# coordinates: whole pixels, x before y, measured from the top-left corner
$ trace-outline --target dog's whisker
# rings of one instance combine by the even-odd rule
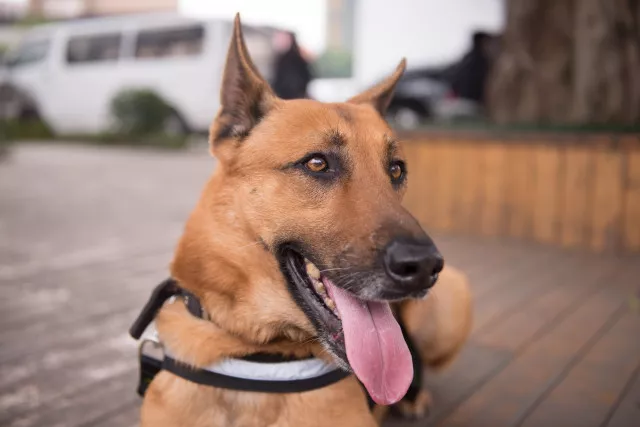
[[[340,286],[344,288],[349,289],[350,286],[358,280],[359,276],[358,272],[356,272],[349,276],[345,276],[345,280],[340,281]]]
[[[330,271],[334,271],[351,270],[351,268],[347,267],[337,267],[335,268],[331,268],[320,270],[321,273]]]
[[[304,345],[312,343],[318,343],[320,342],[318,338],[319,337],[310,337],[300,343]]]

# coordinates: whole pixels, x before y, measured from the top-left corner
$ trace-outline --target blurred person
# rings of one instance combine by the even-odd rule
[[[284,48],[275,60],[274,75],[272,86],[277,96],[283,99],[291,99],[308,98],[307,88],[313,77],[309,63],[305,58],[297,42],[296,36],[292,33],[284,33],[284,35],[276,39],[276,43],[283,45]]]
[[[470,50],[455,67],[451,82],[453,91],[457,96],[483,104],[485,100],[485,87],[491,61],[491,51],[493,38],[490,34],[478,31],[473,34],[472,41],[472,45]]]

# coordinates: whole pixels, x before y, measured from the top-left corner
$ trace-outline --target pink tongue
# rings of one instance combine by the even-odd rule
[[[397,402],[405,395],[413,377],[413,369],[412,358],[399,326],[392,313],[388,303],[378,302],[367,302],[360,300],[337,287],[329,279],[323,278],[323,282],[335,303],[341,318],[343,327],[348,360],[352,368],[359,379],[364,385],[375,402],[384,405],[389,405]]]

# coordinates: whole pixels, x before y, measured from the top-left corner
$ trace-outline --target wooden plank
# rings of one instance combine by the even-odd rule
[[[2,347],[2,357],[0,363],[4,364],[13,361],[22,359],[30,355],[41,355],[50,351],[86,345],[97,338],[102,333],[108,334],[120,333],[128,328],[140,311],[141,304],[123,308],[119,306],[112,308],[110,312],[96,318],[87,318],[74,322],[60,323],[68,327],[57,329],[54,324],[53,329],[45,329],[41,333],[32,335],[22,341],[16,339],[11,341],[11,346]]]
[[[437,179],[437,170],[439,166],[436,155],[436,144],[430,142],[421,144],[417,156],[417,161],[413,167],[409,170],[409,186],[413,186],[412,190],[414,199],[413,204],[415,207],[415,214],[418,220],[425,226],[429,228],[434,227],[435,219],[435,206],[438,188]]]
[[[566,315],[576,309],[589,296],[607,282],[621,265],[610,261],[598,262],[596,261],[581,268],[571,269],[574,273],[570,273],[568,277],[557,277],[546,281],[549,286],[545,286],[539,289],[527,300],[526,304],[522,304],[522,300],[513,305],[502,304],[500,310],[493,314],[492,320],[485,323],[484,328],[475,333],[475,339],[480,343],[490,346],[496,346],[514,351],[518,351],[534,340],[538,336],[551,328]],[[533,286],[529,283],[521,282],[519,286]],[[541,276],[539,281],[545,281]]]
[[[633,376],[630,377],[626,387],[619,400],[613,408],[607,420],[606,427],[628,427],[638,425],[638,420],[640,420],[640,367],[639,365]]]
[[[572,247],[581,246],[588,243],[587,236],[587,231],[590,209],[588,204],[590,188],[589,169],[590,158],[592,150],[585,148],[578,147],[578,148],[571,147],[566,149],[565,156],[566,167],[565,171],[562,201],[563,205],[562,216],[562,242],[563,246]]]
[[[450,368],[441,372],[425,371],[425,387],[432,395],[434,403],[428,419],[420,422],[420,425],[434,426],[477,389],[482,383],[486,381],[497,371],[504,367],[512,359],[512,354],[499,348],[480,345],[473,341],[469,341]]]
[[[455,233],[460,233],[466,231],[466,224],[464,210],[461,201],[460,191],[463,180],[464,170],[463,170],[467,152],[464,144],[452,144],[451,149],[452,149],[451,162],[452,174],[450,188],[451,205],[450,208],[450,225],[449,230]]]
[[[527,244],[514,244],[506,245],[499,241],[475,241],[464,237],[464,242],[458,241],[442,245],[441,249],[446,264],[455,267],[468,275],[474,290],[474,295],[478,295],[479,290],[493,287],[495,281],[502,282],[509,274],[515,271],[508,266],[521,261],[525,265],[535,264],[535,268],[540,268],[545,259],[553,255],[554,251],[546,251],[536,250]],[[482,256],[477,255],[482,252]]]
[[[28,412],[16,417],[7,418],[4,414],[0,414],[3,426],[12,427],[29,427],[52,426],[79,427],[92,426],[96,420],[102,420],[105,415],[117,413],[121,408],[125,409],[138,402],[139,398],[135,392],[137,377],[136,371],[130,370],[104,381],[86,388],[77,390],[53,402],[37,407],[37,410]]]
[[[428,146],[428,151],[424,152],[420,159],[427,157],[428,161],[428,173],[425,184],[427,189],[428,204],[426,213],[428,219],[427,224],[434,229],[439,230],[440,222],[440,210],[438,206],[440,197],[442,190],[441,184],[442,168],[441,158],[442,148],[440,141],[433,141]]]
[[[536,183],[534,193],[534,199],[533,238],[537,241],[547,243],[556,243],[560,241],[559,232],[559,202],[560,194],[558,185],[561,181],[560,174],[561,155],[558,147],[546,146],[542,146],[537,149],[535,158],[536,166]]]
[[[465,243],[461,243],[461,236],[449,235],[445,238],[441,233],[428,231],[444,257],[446,264],[457,266],[465,270],[469,268],[473,268],[478,265],[477,251],[482,247],[486,247],[486,244],[475,242],[470,239],[464,239]],[[487,250],[491,253],[491,248]]]
[[[126,251],[103,258],[90,260],[85,262],[76,260],[73,254],[61,254],[60,259],[40,265],[39,262],[33,262],[37,265],[18,265],[0,269],[0,279],[6,292],[0,296],[0,303],[14,300],[14,294],[29,290],[40,290],[40,279],[46,276],[50,283],[59,284],[64,283],[66,279],[73,280],[73,285],[77,284],[75,278],[83,278],[85,286],[88,280],[96,280],[101,276],[117,271],[117,274],[136,272],[141,269],[146,270],[151,267],[164,271],[172,257],[175,247],[165,242],[153,245],[154,247],[141,250]],[[134,264],[132,260],[138,260]]]
[[[533,405],[547,391],[547,387],[568,367],[575,363],[576,354],[591,346],[594,339],[611,328],[613,319],[618,315],[624,300],[620,295],[612,295],[609,288],[603,287],[598,293],[593,295],[586,303],[556,325],[554,329],[527,347],[523,353],[466,401],[440,425],[447,427],[477,425],[511,426],[516,423],[521,414]]]
[[[461,177],[460,188],[455,192],[458,199],[458,220],[460,224],[459,231],[475,233],[478,229],[478,213],[480,210],[481,196],[480,191],[481,181],[480,177],[481,173],[481,146],[478,144],[465,144],[461,150],[461,161],[459,166]]]
[[[482,223],[484,204],[484,194],[483,190],[486,177],[486,168],[484,152],[484,146],[479,144],[475,147],[476,171],[475,169],[476,175],[475,174],[476,181],[475,186],[475,200],[474,204],[476,209],[471,212],[472,216],[470,224],[470,230],[471,234],[482,235]]]
[[[13,298],[0,298],[0,308],[6,317],[0,336],[0,341],[4,341],[8,336],[25,333],[34,328],[45,328],[50,326],[52,319],[70,319],[81,313],[94,313],[114,308],[110,304],[122,298],[122,290],[112,285],[116,281],[125,286],[131,286],[132,291],[127,296],[131,302],[142,301],[155,285],[165,278],[168,273],[163,268],[171,254],[167,253],[161,257],[147,258],[128,258],[127,263],[138,268],[123,266],[119,269],[109,270],[86,268],[83,273],[67,272],[73,274],[49,274],[36,279],[35,283],[45,280],[51,284],[43,288],[30,285],[26,285],[12,292]],[[85,304],[86,300],[92,300],[93,304]],[[143,264],[155,259],[149,266]],[[145,288],[147,294],[143,295]],[[90,282],[91,286],[86,285]]]
[[[564,258],[562,262],[548,263],[543,263],[545,269],[535,274],[523,274],[516,283],[507,283],[501,288],[494,288],[475,297],[475,313],[473,330],[477,332],[497,321],[507,312],[511,311],[515,307],[522,307],[546,290],[566,280],[571,280],[575,270],[582,267],[581,257],[575,255]]]
[[[636,149],[627,151],[627,166],[626,181],[624,199],[624,221],[622,234],[625,248],[630,251],[640,251],[640,150]]]
[[[0,303],[0,307],[6,315],[0,335],[0,341],[8,345],[0,346],[0,362],[32,352],[45,342],[54,343],[58,340],[63,341],[83,334],[92,335],[92,323],[104,319],[110,321],[121,314],[131,322],[137,313],[131,314],[131,310],[139,310],[150,294],[154,286],[165,277],[153,258],[130,259],[126,262],[139,267],[135,269],[124,268],[108,271],[97,270],[100,274],[94,275],[95,269],[87,269],[84,274],[67,274],[47,275],[36,279],[35,283],[40,283],[40,289],[25,285],[25,290],[16,291],[15,301],[3,299]],[[21,310],[11,310],[11,305],[21,306]],[[121,298],[125,287],[127,298]],[[31,317],[25,317],[24,312],[30,313]],[[144,265],[150,261],[152,265]]]
[[[555,269],[551,265],[561,265],[558,259],[565,260],[566,256],[560,255],[554,250],[535,250],[530,246],[517,247],[505,246],[503,251],[499,252],[500,257],[493,260],[491,256],[483,257],[478,262],[483,268],[471,271],[469,275],[473,286],[473,291],[477,309],[485,309],[483,301],[494,299],[497,294],[514,287],[516,283],[518,288],[525,288],[530,278],[537,277],[537,273],[541,271],[551,271]]]
[[[618,151],[612,151],[598,150],[595,155],[595,176],[591,223],[591,236],[590,247],[598,252],[606,249],[614,250],[619,248],[623,200],[622,195],[623,182],[622,153]]]
[[[555,425],[564,417],[571,413],[571,427],[588,427],[601,424],[606,418],[610,408],[622,392],[628,380],[640,363],[640,339],[634,339],[630,337],[640,337],[640,318],[629,310],[622,317],[571,370],[567,376],[534,410],[525,420],[521,427],[539,427]],[[636,420],[640,423],[640,417]]]
[[[520,145],[512,148],[509,154],[507,164],[506,197],[508,205],[508,230],[507,235],[518,238],[529,237],[531,233],[532,225],[532,216],[534,208],[532,201],[534,192],[536,179],[535,174],[536,170],[535,165],[535,147],[528,145]]]
[[[455,225],[453,221],[453,211],[454,201],[456,194],[455,182],[457,173],[456,154],[456,144],[452,144],[448,141],[444,140],[438,143],[435,156],[439,165],[437,169],[438,173],[436,182],[438,186],[434,201],[435,215],[435,227],[440,230],[447,231],[454,229]]]
[[[99,419],[93,420],[90,427],[138,427],[140,423],[140,402],[136,402],[127,407],[118,408],[114,413],[107,413]]]
[[[48,369],[39,368],[34,375],[27,378],[9,388],[0,391],[0,400],[5,403],[2,406],[2,416],[8,419],[20,417],[44,405],[48,405],[60,400],[65,396],[73,394],[80,390],[96,388],[106,379],[117,377],[123,373],[131,373],[131,382],[135,381],[137,366],[137,349],[133,346],[126,351],[120,348],[109,348],[102,342],[102,352],[93,352],[92,357],[82,357],[82,349],[79,353],[67,355],[59,351],[58,358],[68,357],[70,362],[58,364],[56,368]],[[11,398],[25,393],[29,390],[37,390],[37,399],[27,399]],[[131,385],[130,396],[135,396],[135,385]],[[53,357],[44,357],[49,362]]]
[[[86,361],[91,361],[105,353],[111,354],[116,360],[116,355],[126,355],[131,361],[135,361],[136,342],[126,333],[127,327],[127,316],[116,316],[104,325],[93,325],[94,335],[83,339],[69,340],[60,339],[48,347],[43,347],[38,351],[34,351],[19,358],[3,362],[0,366],[0,395],[15,388],[33,381],[42,381],[47,372],[57,372],[64,369],[71,364],[80,365]],[[99,336],[99,341],[94,337]]]
[[[482,192],[483,206],[481,213],[481,233],[486,236],[494,236],[499,235],[503,225],[505,183],[504,181],[505,169],[506,146],[495,143],[485,145],[483,154],[484,160],[484,175]]]

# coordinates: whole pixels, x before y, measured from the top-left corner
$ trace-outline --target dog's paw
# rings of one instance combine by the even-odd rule
[[[414,400],[403,400],[394,405],[394,413],[403,418],[410,419],[420,419],[429,415],[433,403],[432,398],[429,392],[421,389],[417,396]]]

